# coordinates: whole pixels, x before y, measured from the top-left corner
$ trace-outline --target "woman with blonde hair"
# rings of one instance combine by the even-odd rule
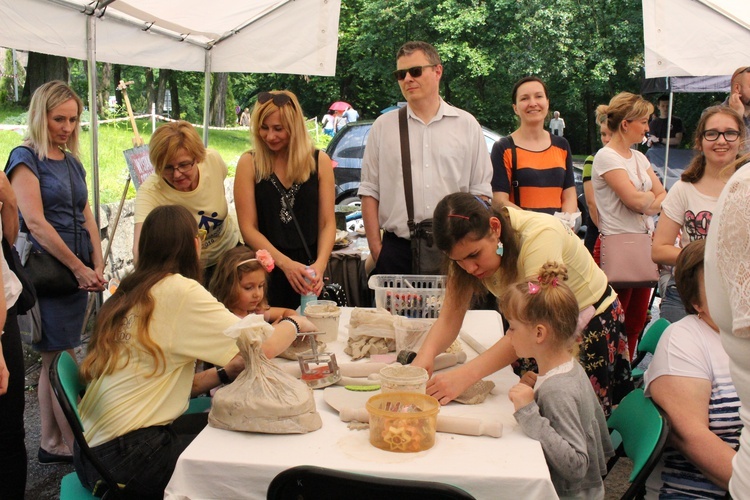
[[[611,141],[597,153],[594,158],[592,181],[599,218],[599,227],[601,235],[605,236],[628,233],[652,233],[654,228],[653,216],[659,213],[666,193],[645,155],[631,148],[634,144],[640,144],[648,131],[648,120],[653,111],[653,105],[639,96],[625,91],[613,97],[607,106],[598,108],[607,115],[607,126],[612,133]],[[618,288],[616,290],[625,311],[625,327],[631,359],[639,336],[645,325],[651,288]],[[598,253],[595,248],[595,258]]]
[[[195,219],[204,237],[202,245],[201,259],[205,285],[207,285],[220,255],[239,244],[239,233],[236,223],[230,214],[224,188],[224,182],[228,173],[227,166],[217,151],[205,148],[200,137],[192,125],[184,120],[161,125],[152,135],[149,145],[149,157],[155,172],[138,188],[135,205],[135,220],[133,250],[134,260],[139,258],[138,249],[141,229],[146,216],[157,206],[175,204],[187,208]]]
[[[705,110],[697,125],[693,142],[696,154],[691,163],[667,194],[662,206],[662,214],[655,229],[652,257],[656,263],[668,266],[674,266],[681,251],[688,243],[706,238],[719,195],[734,171],[725,168],[739,157],[745,132],[744,120],[731,108],[724,106],[712,106]],[[671,272],[660,303],[660,315],[673,323],[685,317],[687,313],[679,294],[673,273]],[[679,247],[674,243],[679,236]]]
[[[52,81],[41,86],[33,94],[29,110],[29,125],[23,145],[12,150],[5,171],[16,194],[22,233],[26,233],[34,252],[47,253],[64,265],[75,276],[79,289],[63,295],[45,296],[41,293],[38,299],[42,323],[42,339],[33,346],[42,355],[42,368],[40,372],[38,391],[41,419],[41,441],[38,453],[39,463],[46,464],[72,461],[73,435],[52,392],[49,380],[49,368],[56,354],[66,349],[73,356],[73,349],[81,344],[81,332],[89,292],[102,291],[105,282],[103,276],[104,265],[98,228],[89,204],[84,168],[78,157],[80,124],[83,103],[70,87],[60,81]]]
[[[271,306],[295,309],[300,305],[300,295],[309,293],[320,294],[323,284],[322,278],[335,241],[334,180],[331,160],[324,152],[314,149],[299,102],[294,94],[288,91],[260,92],[251,117],[251,136],[254,148],[240,157],[235,178],[234,193],[240,229],[245,243],[254,249],[268,249],[277,265],[271,275],[268,301]]]

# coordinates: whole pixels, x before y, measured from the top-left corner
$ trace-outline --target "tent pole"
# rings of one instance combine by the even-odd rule
[[[89,108],[90,114],[91,149],[91,167],[93,198],[93,214],[97,229],[101,229],[100,212],[100,196],[98,150],[98,130],[97,97],[98,77],[96,63],[96,15],[89,15],[87,19],[87,53]],[[90,312],[93,308],[98,312],[101,302],[102,293],[93,293],[89,295],[86,314],[82,330],[82,336],[86,328]]]
[[[96,64],[96,16],[90,15],[87,19],[87,50],[88,82],[90,120],[91,142],[91,163],[94,215],[97,227],[101,227],[99,213],[100,200],[99,189],[98,146],[98,135],[97,98],[97,80],[98,78]]]
[[[666,145],[664,168],[664,178],[663,180],[665,189],[667,184],[668,167],[671,136],[671,129],[673,106],[673,90],[670,84],[669,102],[669,106],[667,122],[667,130]]]
[[[210,104],[211,94],[211,51],[206,49],[205,54],[204,90],[204,118],[203,123],[204,127],[203,134],[203,138],[204,146],[208,147],[209,141]]]

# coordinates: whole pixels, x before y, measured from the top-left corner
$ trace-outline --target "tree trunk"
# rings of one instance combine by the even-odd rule
[[[117,86],[119,86],[119,82],[123,79],[122,76],[122,66],[116,63],[113,67],[113,79],[115,83],[115,93],[117,105],[120,109],[124,105],[122,93],[120,90],[117,90]]]
[[[226,122],[226,100],[228,88],[228,73],[214,73],[211,97],[211,108],[210,123],[214,126],[224,127]]]
[[[180,106],[178,90],[177,78],[177,74],[174,72],[170,72],[169,79],[169,86],[171,94],[172,106],[172,111],[171,115],[173,119],[180,120]]]
[[[109,101],[110,91],[112,84],[112,63],[103,63],[101,69],[101,78],[99,84],[97,99],[98,110],[100,115],[109,112]]]
[[[54,80],[61,80],[68,84],[69,74],[69,70],[67,58],[33,52],[29,52],[26,80],[24,86],[21,100],[23,104],[28,105],[32,94],[37,88],[47,82]]]
[[[155,103],[157,99],[157,90],[154,84],[154,73],[152,68],[145,68],[145,92],[148,104],[148,108],[147,112],[150,113],[151,111],[151,105]],[[158,113],[158,109],[155,111]]]
[[[164,111],[165,91],[168,87],[168,81],[172,72],[171,70],[167,69],[159,69],[159,77],[156,101],[156,114],[164,114]],[[173,107],[174,105],[174,95],[172,98]]]

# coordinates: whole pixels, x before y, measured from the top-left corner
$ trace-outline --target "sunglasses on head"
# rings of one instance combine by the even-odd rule
[[[281,107],[287,104],[293,102],[290,96],[286,94],[280,93],[262,92],[258,94],[258,104],[264,104],[271,100],[277,107]]]
[[[423,73],[424,68],[429,68],[437,66],[437,64],[430,64],[432,65],[415,66],[410,68],[404,69],[400,69],[393,72],[393,74],[398,81],[405,80],[407,73],[414,78],[420,77]]]

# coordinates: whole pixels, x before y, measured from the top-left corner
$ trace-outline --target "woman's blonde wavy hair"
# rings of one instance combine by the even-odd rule
[[[50,142],[48,130],[48,113],[58,106],[72,99],[76,102],[78,110],[77,116],[78,121],[66,144],[68,150],[74,157],[79,158],[80,119],[83,109],[83,102],[71,88],[62,81],[56,80],[45,83],[36,89],[31,98],[28,114],[28,128],[23,141],[35,150],[40,160],[44,160],[48,157]]]
[[[292,183],[300,184],[308,180],[316,170],[316,163],[312,155],[314,148],[311,137],[307,130],[303,113],[295,93],[285,90],[269,92],[274,95],[282,94],[288,96],[291,100],[279,107],[270,99],[263,104],[256,102],[252,113],[250,127],[253,146],[256,182],[270,177],[273,172],[275,153],[270,150],[260,136],[261,126],[268,116],[277,111],[279,112],[281,124],[289,136],[287,171],[288,178]]]

